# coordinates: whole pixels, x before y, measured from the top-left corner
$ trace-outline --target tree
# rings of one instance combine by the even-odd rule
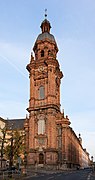
[[[10,139],[8,140],[9,142],[5,149],[6,158],[9,160],[9,166],[11,167],[13,165],[13,161],[16,160],[17,161],[19,157],[23,154],[24,154],[25,148],[24,142],[25,136],[26,135],[22,134],[18,131],[17,130],[15,131],[11,130],[13,131],[9,132],[10,136]]]
[[[0,136],[0,141],[1,147],[0,147],[1,161],[1,169],[2,167],[2,163],[5,152],[4,146],[6,142],[7,144],[6,137],[6,126],[3,128],[0,127],[0,131],[2,134],[2,136]]]

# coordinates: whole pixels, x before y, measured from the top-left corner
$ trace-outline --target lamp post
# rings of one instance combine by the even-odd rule
[[[92,171],[94,171],[94,165],[93,160],[93,156],[91,156],[91,161]]]

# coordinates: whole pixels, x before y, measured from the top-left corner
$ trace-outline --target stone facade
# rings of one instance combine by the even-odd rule
[[[77,168],[81,166],[82,154],[84,152],[81,143],[80,137],[78,138],[70,126],[70,122],[68,116],[64,117],[64,111],[63,114],[60,110],[60,85],[63,74],[60,69],[59,63],[57,59],[57,55],[58,49],[57,44],[54,37],[50,32],[51,24],[46,18],[41,25],[41,29],[42,33],[39,34],[33,47],[34,57],[32,52],[30,62],[27,66],[27,69],[29,73],[30,83],[30,93],[29,106],[27,109],[29,113],[29,120],[27,117],[24,125],[26,134],[26,142],[27,162],[29,166],[35,167],[58,168]],[[86,154],[87,158],[89,156]]]

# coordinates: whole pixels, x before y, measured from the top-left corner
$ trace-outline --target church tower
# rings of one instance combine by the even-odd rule
[[[68,119],[69,118],[64,118],[64,113],[61,113],[60,108],[60,85],[61,79],[63,76],[63,74],[60,69],[59,63],[57,59],[57,55],[58,49],[57,44],[54,37],[50,32],[51,26],[45,15],[45,19],[41,24],[41,34],[39,34],[34,45],[33,49],[35,57],[34,58],[32,52],[30,62],[27,66],[27,69],[29,73],[30,81],[30,95],[28,111],[29,113],[29,119],[26,120],[25,128],[26,130],[26,145],[28,156],[28,164],[40,166],[55,166],[58,164],[60,157],[61,159],[62,145],[62,124],[69,125],[70,123]]]

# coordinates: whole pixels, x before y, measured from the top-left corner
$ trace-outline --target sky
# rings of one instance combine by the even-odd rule
[[[61,82],[61,110],[64,109],[65,113],[69,118],[71,122],[71,126],[78,136],[80,132],[82,139],[83,143],[83,147],[90,153],[90,157],[93,156],[95,161],[95,0],[38,0],[32,1],[34,0],[0,0],[0,117],[7,119],[20,118],[24,118],[28,112],[26,110],[28,106],[29,98],[29,75],[26,69],[26,65],[30,62],[30,55],[34,44],[37,37],[41,32],[40,27],[41,23],[44,19],[44,12],[47,7],[47,18],[50,22],[52,27],[51,32],[54,36],[56,40],[59,50],[57,58],[60,64],[60,67],[64,75],[64,77]]]

